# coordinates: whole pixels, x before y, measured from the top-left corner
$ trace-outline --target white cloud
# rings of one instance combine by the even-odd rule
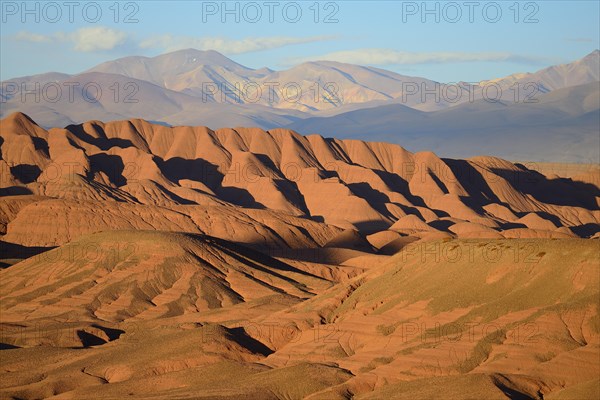
[[[167,52],[172,51],[189,48],[193,48],[201,50],[215,50],[222,53],[229,54],[238,54],[278,48],[284,46],[307,43],[330,40],[334,37],[328,36],[317,36],[301,38],[293,37],[262,37],[238,39],[233,39],[214,37],[202,37],[174,36],[166,34],[149,38],[139,43],[140,48],[157,48]]]
[[[253,37],[238,39],[233,39],[218,37],[208,37],[174,36],[169,34],[159,35],[136,41],[125,32],[102,26],[82,28],[74,32],[67,33],[63,32],[56,32],[49,35],[41,35],[24,31],[17,34],[14,39],[37,43],[48,42],[72,44],[74,50],[83,52],[106,51],[113,49],[128,42],[135,47],[143,49],[156,49],[162,52],[167,52],[189,48],[195,48],[201,50],[215,50],[227,54],[239,54],[271,49],[292,45],[330,40],[335,38],[331,36],[291,37],[284,36],[262,37]]]
[[[15,37],[17,40],[33,42],[37,43],[41,43],[48,42],[52,41],[52,38],[47,36],[30,32],[22,31],[18,33],[17,33]]]
[[[369,48],[367,49],[362,49],[334,52],[315,57],[296,58],[289,60],[289,64],[296,64],[302,62],[320,60],[336,61],[346,63],[366,65],[408,65],[438,63],[476,62],[489,61],[516,61],[523,62],[540,61],[532,57],[527,57],[501,52],[481,52],[477,53],[455,52],[426,52],[422,53],[406,52],[389,49],[381,49]]]
[[[111,50],[125,42],[127,38],[127,34],[126,33],[109,28],[100,26],[98,27],[82,28],[69,35],[70,40],[74,43],[74,49],[78,51],[89,52],[100,50]]]
[[[16,40],[38,43],[69,43],[73,45],[74,50],[84,52],[102,51],[111,50],[120,45],[125,43],[128,35],[124,32],[101,26],[96,27],[82,28],[70,33],[60,32],[56,32],[49,35],[44,35],[23,31],[15,35]]]

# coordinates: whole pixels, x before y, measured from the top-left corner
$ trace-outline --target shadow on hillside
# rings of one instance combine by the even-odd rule
[[[369,183],[365,182],[361,182],[359,183],[351,183],[347,184],[353,193],[360,197],[361,197],[371,204],[382,204],[389,203],[390,201],[389,197],[385,194],[373,188]]]
[[[353,222],[353,224],[360,233],[364,235],[368,235],[383,230],[387,230],[392,224],[388,222],[381,220],[365,220],[363,221]]]
[[[554,205],[583,207],[592,210],[599,210],[596,199],[600,194],[600,188],[590,183],[574,181],[569,178],[561,178],[549,179],[537,171],[531,170],[520,164],[514,164],[520,169],[514,170],[492,168],[491,172],[507,181],[512,187],[523,194],[527,194],[541,202]],[[481,206],[491,203],[503,204],[494,193],[483,175],[468,162],[464,160],[444,159],[443,161],[448,165],[458,181],[469,194],[469,206]],[[493,181],[494,175],[490,174],[487,181]],[[550,219],[547,214],[545,218]]]
[[[204,183],[208,187],[221,199],[237,205],[245,207],[263,209],[267,207],[256,201],[252,195],[245,189],[229,186],[225,187],[221,186],[225,175],[219,170],[217,165],[200,158],[191,160],[178,157],[174,157],[167,160],[157,159],[157,164],[167,179],[177,184],[180,180],[185,179]],[[243,179],[243,175],[240,174],[239,179]]]
[[[394,218],[387,208],[385,203],[391,203],[390,198],[385,194],[373,188],[369,183],[365,182],[359,183],[350,183],[346,185],[351,191],[355,195],[363,199],[374,209],[379,213],[385,217],[390,218]]]
[[[196,204],[196,203],[190,200],[182,198],[169,190],[160,184],[156,182],[154,182],[154,184],[163,194],[165,196],[170,200],[176,203],[184,205],[191,205]]]
[[[260,251],[257,251],[249,248],[244,245],[213,237],[206,237],[211,242],[225,253],[243,263],[250,263],[255,269],[272,274],[283,280],[296,284],[299,282],[270,270],[269,269],[273,269],[284,272],[291,272],[306,276],[317,277],[314,275],[294,267],[284,262],[278,260]],[[268,265],[268,269],[259,264]],[[240,255],[244,256],[245,258],[240,257]]]
[[[43,152],[46,157],[49,157],[49,147],[47,142],[44,138],[40,137],[30,137],[34,145],[35,150],[38,150]]]
[[[265,357],[275,352],[261,342],[249,336],[245,329],[242,327],[237,327],[235,328],[226,328],[231,335],[233,340],[238,344],[243,347],[249,350],[255,354],[259,354]]]
[[[287,200],[298,209],[303,212],[305,216],[309,216],[310,212],[306,204],[304,196],[299,190],[297,182],[289,180],[275,180],[274,183]]]
[[[9,186],[11,187],[0,188],[0,197],[5,196],[11,196],[28,195],[32,195],[33,193],[29,188],[22,186]]]
[[[377,252],[367,252],[364,250],[359,250],[344,248],[326,248],[316,247],[314,248],[290,249],[276,248],[272,248],[264,251],[272,257],[277,257],[291,259],[295,260],[320,264],[324,264],[337,266],[348,259],[363,255],[375,254]]]
[[[18,179],[21,183],[26,184],[36,181],[42,172],[40,168],[37,165],[21,164],[10,167],[10,171],[12,175]]]
[[[263,209],[267,209],[264,205],[256,201],[254,197],[246,190],[241,188],[227,186],[215,189],[215,192],[220,199],[224,200],[233,204],[248,208]]]
[[[174,157],[164,161],[156,156],[155,160],[161,171],[169,180],[177,184],[179,180],[186,179],[201,182],[213,190],[220,186],[225,176],[218,170],[218,166],[203,159],[184,159],[180,157]]]
[[[573,233],[574,233],[580,237],[590,237],[594,235],[599,232],[600,232],[600,224],[590,223],[586,224],[580,226],[570,227]]]
[[[428,223],[428,225],[438,230],[448,232],[450,227],[455,224],[453,221],[447,220],[436,220]]]
[[[93,172],[103,172],[110,180],[114,184],[118,187],[126,185],[128,176],[126,176],[125,170],[125,166],[121,157],[116,155],[111,155],[104,153],[98,153],[87,157],[90,159],[90,165]],[[134,167],[130,172],[134,175],[136,172]],[[130,176],[128,178],[135,178],[135,176]]]
[[[122,148],[133,147],[134,145],[130,140],[119,138],[108,138],[104,130],[100,125],[94,125],[99,137],[94,137],[84,131],[82,125],[68,125],[65,129],[81,140],[91,144],[99,148],[103,151],[107,151],[112,147],[118,147]]]
[[[501,223],[500,226],[501,230],[517,229],[521,229],[522,228],[527,229],[527,227],[526,225],[522,223],[512,222]]]
[[[593,210],[600,209],[595,198],[600,197],[600,189],[595,185],[583,182],[575,181],[569,178],[562,178],[548,179],[543,175],[536,171],[529,170],[520,164],[515,164],[521,169],[517,171],[498,169],[494,169],[491,171],[505,179],[516,189],[524,194],[528,194],[537,200],[549,204],[564,206],[577,206]]]
[[[77,330],[76,334],[81,342],[82,346],[85,348],[102,345],[106,343],[107,343],[106,340],[88,332],[83,330]]]
[[[13,243],[2,241],[0,239],[0,269],[7,268],[22,260],[32,257],[53,249],[56,247],[29,247]]]
[[[82,329],[77,330],[76,333],[81,342],[83,347],[85,348],[102,345],[114,340],[118,339],[126,331],[119,329],[115,329],[106,327],[96,324],[91,324],[92,327],[102,331],[108,339],[108,342],[107,340],[92,333],[86,331]]]
[[[373,170],[374,173],[378,175],[381,180],[393,191],[402,194],[409,202],[415,206],[426,207],[424,200],[420,197],[412,195],[409,188],[408,182],[399,175],[385,171],[379,170]]]
[[[458,181],[465,189],[469,193],[471,198],[477,199],[479,206],[491,202],[496,203],[500,203],[500,201],[491,189],[481,173],[465,160],[443,159],[443,160],[448,166]]]

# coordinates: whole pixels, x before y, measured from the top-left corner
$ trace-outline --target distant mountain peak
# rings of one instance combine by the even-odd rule
[[[28,115],[22,112],[17,111],[10,114],[4,119],[2,121],[6,124],[16,124],[22,126],[30,126],[39,127],[37,123]]]
[[[598,49],[596,49],[584,57],[580,60],[578,61],[597,61],[600,56],[600,50]]]
[[[234,63],[240,65],[234,61],[221,53],[217,51],[213,50],[201,50],[193,48],[188,48],[184,49],[178,50],[171,52],[165,53],[152,58],[157,59],[170,57],[183,56],[193,58],[220,63]]]

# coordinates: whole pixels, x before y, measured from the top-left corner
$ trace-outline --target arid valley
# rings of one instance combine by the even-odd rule
[[[214,131],[204,127],[166,127],[139,120],[104,123],[97,121],[46,131],[25,115],[16,113],[1,121],[3,195],[0,201],[4,269],[0,271],[2,354],[2,398],[220,398],[323,398],[430,398],[442,388],[447,398],[583,398],[597,394],[600,346],[598,238],[600,217],[598,167],[579,165],[572,176],[567,165],[547,165],[545,174],[492,156],[462,160],[441,159],[431,152],[411,153],[397,145],[299,135],[289,130],[225,129]]]

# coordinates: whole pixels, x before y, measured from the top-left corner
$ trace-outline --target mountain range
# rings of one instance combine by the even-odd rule
[[[79,74],[48,73],[2,81],[0,118],[16,111],[26,113],[45,128],[65,126],[91,120],[111,121],[137,118],[168,125],[205,125],[214,129],[235,126],[264,128],[287,127],[302,133],[326,134],[340,138],[352,138],[399,143],[412,151],[435,150],[443,156],[462,157],[490,154],[514,160],[577,162],[598,162],[599,130],[598,86],[600,52],[596,50],[580,60],[567,64],[549,67],[533,73],[519,74],[477,83],[442,84],[425,78],[406,76],[377,68],[326,61],[308,62],[279,72],[268,68],[252,69],[239,64],[217,52],[188,49],[153,57],[127,57],[101,64]]]

